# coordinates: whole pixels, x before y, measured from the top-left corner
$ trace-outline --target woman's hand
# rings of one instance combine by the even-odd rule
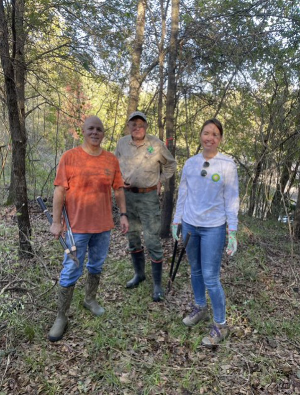
[[[179,239],[180,232],[178,232],[178,228],[180,224],[178,223],[173,223],[171,226],[172,235],[173,239],[178,241]]]
[[[228,230],[228,244],[226,249],[226,253],[230,256],[233,256],[237,250],[237,241],[236,234],[237,232],[232,230]]]

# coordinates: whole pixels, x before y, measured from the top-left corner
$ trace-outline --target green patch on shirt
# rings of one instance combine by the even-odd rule
[[[212,175],[212,179],[214,182],[218,182],[220,179],[220,175],[216,173]]]

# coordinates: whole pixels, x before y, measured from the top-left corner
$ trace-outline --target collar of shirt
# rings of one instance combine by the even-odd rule
[[[210,159],[206,160],[203,154],[203,152],[201,152],[200,155],[200,157],[204,164],[204,162],[206,162],[210,163],[214,160],[219,158],[220,157],[219,153],[220,154],[219,152],[213,157]]]
[[[147,144],[148,145],[150,144],[149,141],[147,134],[146,133],[143,143],[137,146],[133,140],[132,137],[130,137],[129,144],[138,148],[139,147],[141,147]]]

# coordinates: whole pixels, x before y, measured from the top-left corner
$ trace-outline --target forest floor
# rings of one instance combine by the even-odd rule
[[[130,259],[126,252],[126,239],[117,229],[113,230],[109,254],[103,270],[99,292],[99,300],[106,311],[102,317],[96,318],[83,308],[84,288],[84,275],[77,284],[70,312],[70,325],[63,339],[55,344],[47,341],[47,334],[55,318],[57,283],[61,267],[62,250],[58,242],[51,238],[47,221],[36,205],[32,204],[30,210],[33,229],[32,241],[35,254],[31,260],[18,260],[18,234],[15,215],[11,207],[0,207],[0,394],[170,394],[300,394],[300,284],[299,280],[300,242],[292,243],[287,225],[274,222],[265,222],[244,217],[240,218],[238,253],[231,259],[224,257],[222,268],[222,280],[227,300],[227,316],[231,331],[230,337],[213,351],[200,345],[208,330],[206,323],[188,329],[181,321],[188,312],[192,297],[187,260],[182,262],[171,291],[163,303],[152,303],[151,269],[148,260],[146,281],[135,290],[126,290],[124,286],[132,274]],[[163,240],[165,255],[163,283],[166,287],[173,248],[173,240]]]

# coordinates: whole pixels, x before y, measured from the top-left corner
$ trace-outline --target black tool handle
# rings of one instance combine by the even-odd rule
[[[172,275],[174,265],[175,261],[176,253],[178,244],[178,240],[176,238],[175,240],[172,259],[170,270],[169,277],[173,276]],[[176,232],[177,237],[179,237],[181,230],[182,226],[181,223],[179,223],[177,229],[177,234]]]
[[[52,217],[48,211],[48,210],[41,196],[38,196],[37,199],[36,199],[39,205],[43,212],[47,217],[48,220],[51,225],[53,221]]]
[[[169,276],[170,278],[172,275],[173,269],[175,261],[176,253],[178,244],[178,240],[175,240],[174,246],[172,259],[171,264]]]
[[[191,233],[188,233],[185,239],[182,250],[181,250],[179,258],[173,274],[172,277],[172,282],[173,282],[177,273],[180,263],[185,252],[186,247],[189,241],[189,239],[191,235]]]
[[[187,232],[187,235],[183,244],[184,249],[186,249],[188,243],[191,235],[190,231],[188,234]]]
[[[171,289],[171,280],[174,266],[175,260],[177,249],[178,244],[178,240],[176,238],[174,245],[173,254],[171,264],[169,275],[169,278],[167,286],[167,294]]]
[[[178,238],[180,234],[182,229],[182,225],[183,224],[179,223],[177,229],[177,236]]]

